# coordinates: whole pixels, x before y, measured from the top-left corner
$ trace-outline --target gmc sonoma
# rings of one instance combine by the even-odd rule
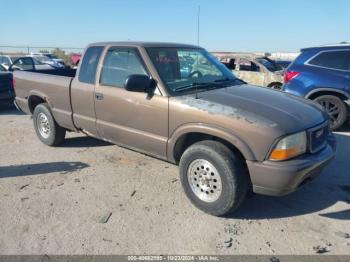
[[[39,139],[46,145],[56,146],[63,142],[67,131],[81,132],[179,165],[181,182],[187,196],[199,209],[214,215],[221,216],[232,212],[238,208],[249,190],[265,195],[282,195],[292,192],[321,172],[335,155],[335,139],[329,128],[328,114],[317,103],[282,92],[249,85],[237,78],[223,65],[205,50],[199,47],[181,44],[130,42],[93,43],[87,47],[77,71],[68,69],[25,71],[15,71],[16,87],[16,104],[19,109],[33,116],[34,127]]]

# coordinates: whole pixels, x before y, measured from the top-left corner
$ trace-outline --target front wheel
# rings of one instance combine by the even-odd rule
[[[341,127],[345,122],[347,118],[347,108],[344,102],[339,98],[335,96],[329,95],[318,96],[314,101],[315,101],[322,105],[327,112],[330,118],[330,129],[335,130]]]
[[[179,164],[181,182],[187,196],[195,206],[203,211],[213,215],[220,216],[226,215],[233,212],[238,208],[245,198],[249,188],[249,176],[243,161],[240,157],[234,154],[231,150],[221,143],[214,141],[203,141],[194,144],[187,149],[182,156]]]
[[[39,139],[45,144],[49,146],[56,146],[60,144],[64,141],[66,130],[58,125],[54,119],[48,106],[45,102],[35,107],[33,115],[34,128]]]

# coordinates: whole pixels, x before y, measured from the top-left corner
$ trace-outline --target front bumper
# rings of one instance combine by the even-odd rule
[[[283,161],[271,161],[267,160],[262,162],[251,161],[247,161],[248,168],[249,170],[254,192],[259,194],[275,196],[285,195],[294,191],[316,176],[320,174],[324,167],[334,158],[336,149],[336,143],[334,135],[329,135],[326,147],[320,151],[314,154],[306,154],[294,159]]]

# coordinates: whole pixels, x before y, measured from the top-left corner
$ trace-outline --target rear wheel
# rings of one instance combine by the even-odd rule
[[[56,146],[60,144],[64,141],[65,137],[66,130],[58,125],[54,119],[48,106],[45,102],[35,107],[33,115],[34,128],[39,139],[45,144],[49,146]]]
[[[329,95],[324,95],[318,97],[314,100],[323,106],[327,112],[330,118],[330,126],[332,130],[335,130],[339,128],[343,125],[347,118],[347,108],[344,102],[339,98],[335,96]]]
[[[245,198],[250,185],[248,172],[247,172],[242,159],[234,154],[231,150],[221,143],[214,141],[202,141],[192,145],[185,151],[180,160],[180,175],[182,185],[187,196],[195,206],[203,211],[213,215],[220,216],[226,215],[233,212],[238,208]]]

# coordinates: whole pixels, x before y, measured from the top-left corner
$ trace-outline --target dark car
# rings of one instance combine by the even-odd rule
[[[14,99],[15,95],[13,87],[13,78],[12,73],[6,71],[5,67],[4,67],[0,65],[0,102],[6,101],[10,101]]]
[[[289,60],[275,60],[275,64],[280,67],[280,68],[285,69],[293,62]]]
[[[300,54],[297,58],[288,68],[285,74],[283,90],[289,93],[307,98],[315,101],[322,105],[329,114],[331,122],[331,128],[334,130],[342,126],[348,118],[350,100],[350,45],[335,45],[331,46],[315,47],[302,49]]]

